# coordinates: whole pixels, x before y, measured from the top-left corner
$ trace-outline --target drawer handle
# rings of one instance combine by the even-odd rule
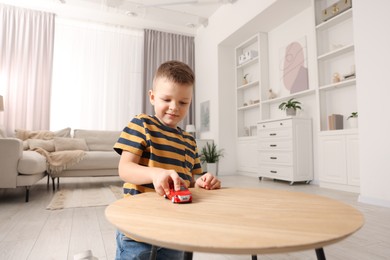
[[[276,136],[278,134],[275,133],[271,133],[268,135],[272,136]]]
[[[277,171],[273,170],[269,171],[272,173],[277,173]]]
[[[275,144],[271,144],[270,147],[277,147],[277,145]]]
[[[277,157],[270,157],[270,159],[274,159],[273,160],[277,159]]]

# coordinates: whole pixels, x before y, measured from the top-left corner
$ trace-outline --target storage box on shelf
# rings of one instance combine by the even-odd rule
[[[292,184],[299,181],[305,181],[309,183],[313,178],[313,169],[312,158],[313,154],[312,145],[312,124],[310,119],[292,117],[287,118],[263,121],[258,124],[258,160],[259,178],[262,179],[264,177],[288,181]]]

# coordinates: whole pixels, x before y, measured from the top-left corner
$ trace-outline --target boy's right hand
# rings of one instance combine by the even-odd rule
[[[180,188],[181,184],[184,184],[184,179],[180,178],[176,171],[172,170],[162,170],[162,172],[159,172],[154,175],[153,179],[153,183],[155,190],[160,196],[167,195],[170,193],[170,183],[173,183],[174,188],[177,192]]]

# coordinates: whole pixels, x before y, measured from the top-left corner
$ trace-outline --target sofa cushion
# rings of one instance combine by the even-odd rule
[[[55,151],[75,150],[80,150],[87,151],[89,150],[87,145],[85,139],[81,138],[73,138],[59,137],[55,137],[54,140]]]
[[[50,140],[32,139],[27,139],[28,143],[29,149],[33,150],[37,148],[41,148],[49,152],[53,152],[55,151],[54,140]]]
[[[18,162],[18,172],[21,174],[27,174],[25,175],[32,174],[36,174],[41,173],[46,171],[46,158],[40,154],[34,151],[23,151],[23,154],[21,158]]]
[[[76,138],[83,138],[85,139],[87,144],[90,151],[112,151],[114,145],[117,141],[120,135],[121,131],[115,131],[93,130],[88,130],[76,129],[75,128],[73,137]]]
[[[119,164],[120,155],[118,154],[114,151],[88,151],[80,162],[71,166],[67,167],[67,170],[78,170],[111,169],[117,169]]]

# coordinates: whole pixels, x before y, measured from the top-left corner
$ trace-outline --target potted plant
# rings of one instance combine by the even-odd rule
[[[217,165],[220,158],[224,156],[223,153],[223,149],[217,149],[217,145],[213,143],[212,144],[206,143],[206,144],[201,150],[200,159],[202,163],[206,162],[207,164],[207,171],[216,175],[217,175]]]
[[[279,105],[279,109],[284,110],[286,110],[286,115],[289,116],[294,116],[296,115],[296,111],[302,109],[301,107],[301,103],[293,98],[292,98],[287,101],[283,102]]]
[[[347,118],[350,128],[357,128],[358,124],[358,120],[357,122],[358,116],[358,112],[352,112],[348,118]]]

